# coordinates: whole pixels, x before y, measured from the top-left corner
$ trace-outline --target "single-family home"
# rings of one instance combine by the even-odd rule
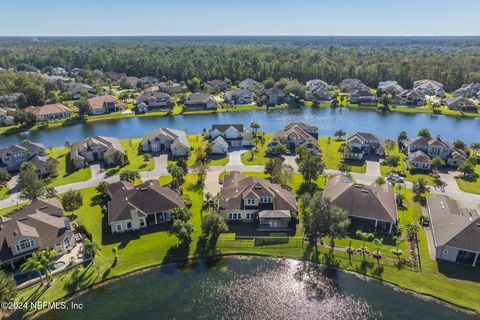
[[[223,136],[219,135],[210,142],[212,146],[212,154],[226,154],[228,151],[229,145],[228,143]]]
[[[194,93],[190,95],[189,95],[184,102],[185,108],[190,109],[196,109],[194,108],[203,109],[217,109],[218,107],[218,103],[213,97],[206,93]]]
[[[67,70],[66,72],[65,68],[59,67],[54,67],[51,71],[51,75],[60,76],[67,76]]]
[[[269,153],[276,153],[277,145],[282,144],[291,152],[295,152],[297,147],[301,147],[312,152],[315,155],[319,153],[321,149],[318,140],[318,127],[313,126],[302,123],[292,123],[288,125],[284,129],[277,132],[272,140],[268,143],[267,149]]]
[[[29,162],[33,164],[35,168],[36,173],[41,176],[47,175],[49,173],[47,169],[47,162],[48,158],[47,156],[35,155],[34,157],[29,160]]]
[[[113,183],[108,186],[107,192],[110,199],[107,206],[107,219],[112,233],[121,233],[129,231],[136,231],[142,229],[169,222],[171,219],[171,212],[175,209],[184,206],[184,203],[177,192],[167,187],[161,186],[158,180],[150,180],[140,185],[136,186],[129,182],[121,181]]]
[[[425,79],[414,81],[413,90],[418,92],[423,95],[436,96],[440,97],[445,95],[445,91],[443,88],[443,84],[437,81],[433,80]]]
[[[370,88],[361,81],[362,80],[356,79],[344,79],[339,85],[339,86],[343,92],[365,91],[370,91]]]
[[[436,259],[440,260],[465,264],[477,267],[480,267],[480,217],[476,209],[461,208],[456,201],[443,194],[435,194],[437,195],[427,197],[427,209],[430,220],[431,230]]]
[[[258,230],[289,230],[292,213],[297,212],[298,210],[294,192],[279,185],[258,177],[246,176],[237,171],[234,171],[224,176],[223,184],[219,196],[219,213],[230,222],[235,221],[252,222],[258,218]]]
[[[0,107],[0,125],[4,125],[6,126],[14,124],[14,115],[16,111],[16,109],[7,107]]]
[[[388,92],[391,91],[390,93],[395,94],[399,94],[404,91],[404,90],[400,84],[399,85],[397,81],[381,81],[383,82],[379,82],[379,84],[377,88],[377,94],[383,94]]]
[[[351,93],[350,98],[350,103],[355,104],[363,104],[376,105],[378,102],[378,98],[376,94],[372,94],[370,90],[356,90]]]
[[[182,93],[188,91],[188,87],[183,83],[177,83],[169,81],[170,82],[162,82],[158,83],[159,90],[168,94],[175,94]]]
[[[166,93],[158,91],[142,94],[136,98],[136,104],[138,111],[142,113],[151,111],[160,110],[170,110],[173,106],[173,100],[171,96]]]
[[[93,136],[77,141],[70,146],[70,152],[69,156],[74,168],[78,169],[86,166],[89,162],[102,161],[109,165],[118,165],[124,163],[126,154],[124,149],[119,140],[113,137],[97,136]]]
[[[9,266],[13,271],[19,266],[34,252],[49,248],[55,250],[59,256],[70,251],[75,245],[74,230],[68,218],[64,217],[63,211],[63,207],[57,199],[35,199],[31,203],[8,215],[0,217],[0,261],[3,266]]]
[[[449,98],[445,99],[445,103],[447,107],[451,110],[454,110],[468,112],[478,112],[478,111],[480,107],[471,100],[463,97],[464,96],[456,96]]]
[[[146,77],[141,77],[138,81],[140,84],[141,88],[147,88],[158,84],[159,82],[159,80],[157,78],[149,76],[144,76]]]
[[[104,72],[104,76],[111,80],[114,85],[119,85],[120,80],[125,77],[126,77],[126,74],[124,73],[120,73],[113,71],[106,71],[108,72]]]
[[[68,72],[67,74],[68,76],[73,78],[79,76],[80,74],[83,70],[79,68],[74,68],[69,71]]]
[[[0,167],[4,167],[8,171],[16,171],[20,170],[22,163],[29,161],[36,156],[45,156],[46,149],[42,144],[38,143],[34,143],[27,141],[21,142],[23,143],[13,145],[0,149]]]
[[[22,95],[22,93],[12,93],[8,94],[2,95],[0,97],[0,106],[7,107],[12,107],[17,106],[18,97]]]
[[[118,111],[122,111],[126,109],[126,107],[124,103],[115,97],[109,94],[102,95],[96,96],[88,99],[88,102],[91,108],[93,114],[101,114]]]
[[[258,82],[250,78],[246,78],[238,83],[238,88],[242,89],[246,89],[250,91],[251,91],[255,90],[258,85],[259,85]]]
[[[244,105],[251,104],[253,101],[253,93],[247,89],[237,89],[229,91],[225,94],[225,100],[232,105]]]
[[[36,115],[37,119],[41,121],[59,119],[71,117],[72,114],[71,109],[60,103],[55,103],[53,104],[49,104],[41,106],[31,106],[26,108],[25,111],[30,112]]]
[[[421,170],[430,171],[432,166],[432,162],[430,157],[422,150],[421,151],[420,149],[415,151],[408,154],[408,163],[410,168]]]
[[[377,137],[377,136],[370,133],[358,132],[354,133],[348,133],[346,139],[344,154],[345,159],[362,160],[366,154],[371,155],[383,156],[385,152],[384,140]]]
[[[67,89],[69,90],[72,95],[73,99],[79,99],[83,96],[81,95],[84,94],[91,95],[96,94],[96,89],[91,86],[87,84],[80,83],[74,82],[73,81],[66,84]]]
[[[464,84],[461,88],[457,89],[454,93],[455,96],[462,96],[466,98],[474,98],[479,99],[480,97],[480,83],[472,83],[468,84]]]
[[[388,183],[380,186],[376,185],[368,185],[353,183],[351,179],[340,174],[332,177],[325,186],[323,196],[331,201],[332,204],[346,211],[351,222],[351,226],[355,229],[359,229],[368,232],[378,232],[391,234],[393,230],[393,226],[397,224],[398,219],[395,194],[393,187]]]
[[[416,91],[412,90],[404,90],[399,94],[395,95],[392,103],[400,106],[415,107],[421,107],[425,105],[425,100],[423,96],[423,95]]]
[[[468,159],[468,155],[464,151],[452,146],[446,141],[443,140],[439,137],[434,138],[430,137],[423,137],[419,136],[410,140],[408,143],[408,149],[409,165],[415,168],[427,170],[431,170],[431,161],[430,162],[425,158],[425,154],[432,160],[435,157],[439,157],[443,159],[448,166],[458,166],[464,163]],[[423,151],[423,153],[415,152],[419,150]]]
[[[205,85],[206,90],[207,90],[212,93],[215,93],[224,92],[227,90],[228,86],[226,82],[224,80],[214,79],[215,80],[206,81],[204,85]]]
[[[147,152],[171,152],[172,156],[176,157],[185,156],[189,154],[191,148],[188,139],[186,132],[179,130],[167,128],[161,128],[149,132],[145,134],[141,142],[141,147],[142,151]]]
[[[280,89],[275,87],[268,89],[260,89],[257,94],[263,101],[264,103],[269,104],[276,104],[287,103],[291,101],[292,97],[284,92]]]
[[[251,147],[252,145],[253,134],[249,131],[245,129],[243,124],[213,124],[210,130],[207,132],[206,137],[211,141],[213,141],[219,136],[223,137],[230,147],[236,148],[241,147]]]

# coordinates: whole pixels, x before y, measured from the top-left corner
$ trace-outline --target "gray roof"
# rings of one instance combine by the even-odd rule
[[[445,103],[447,107],[458,107],[461,105],[464,107],[473,108],[471,107],[478,108],[479,108],[474,102],[461,96],[457,96],[453,97],[445,99]]]
[[[434,239],[436,247],[449,246],[464,250],[480,252],[480,218],[476,210],[470,209],[460,208],[457,202],[444,195],[427,196],[427,206],[430,217]]]
[[[258,83],[258,82],[250,78],[247,78],[240,82],[239,81],[238,87],[241,88],[249,89],[257,85]]]
[[[221,132],[225,132],[228,128],[233,127],[240,132],[243,132],[244,130],[244,125],[242,124],[212,124],[211,131],[212,131],[216,129]]]
[[[319,150],[321,149],[320,145],[317,138],[308,131],[313,131],[318,132],[318,127],[308,125],[304,123],[289,123],[283,130],[277,131],[274,138],[280,141],[283,143],[287,140],[289,135],[293,133],[305,140],[304,144],[311,144]]]
[[[125,151],[118,139],[112,137],[98,136],[93,136],[78,141],[72,144],[70,148],[70,159],[75,160],[79,158],[83,159],[81,154],[90,150],[94,147],[97,147],[101,149],[105,149],[105,154],[113,153],[114,151],[118,151],[125,154]]]
[[[214,102],[213,98],[208,94],[206,93],[194,93],[190,95],[185,102],[185,104],[199,104],[203,103]]]
[[[411,145],[424,146],[426,147],[431,146],[437,146],[446,147],[444,148],[450,147],[449,142],[445,141],[438,137],[433,138],[431,137],[427,137],[417,136],[409,141],[410,146]]]
[[[224,138],[220,135],[216,137],[212,142],[215,146],[215,144],[219,144],[223,145],[228,148],[229,145],[228,144]]]
[[[430,158],[425,152],[421,150],[416,150],[418,151],[413,152],[408,155],[409,161],[419,162],[423,163],[427,163],[431,164],[432,162]]]
[[[263,210],[258,213],[259,218],[291,218],[291,214],[289,210]]]
[[[166,211],[170,211],[178,207],[185,206],[177,192],[167,187],[161,187],[158,180],[150,180],[140,185],[136,186],[128,182],[122,181],[110,184],[108,188],[111,199],[108,203],[108,223],[110,224],[116,221],[131,219],[131,210],[136,209],[140,216],[146,216],[149,214]]]
[[[151,98],[159,99],[164,98],[168,99],[172,99],[172,97],[166,93],[158,91],[152,91],[154,92],[149,92],[139,95],[136,100],[147,100]],[[148,90],[147,88],[146,90]]]
[[[0,149],[0,157],[2,157],[20,152],[38,153],[39,152],[43,150],[44,152],[45,148],[44,145],[40,143],[25,142],[21,142],[23,143],[13,145]]]
[[[159,136],[164,135],[170,138],[175,144],[179,143],[187,147],[191,147],[190,146],[187,135],[185,131],[168,128],[161,128],[154,130],[147,133],[144,136],[141,143],[142,144],[155,141]]]
[[[381,186],[373,185],[369,186],[361,184],[355,184],[342,175],[336,175],[329,180],[326,185],[323,196],[331,200],[333,204],[347,211],[348,215],[370,219],[391,222],[397,222],[397,210],[394,190],[391,185],[387,184]]]
[[[358,139],[358,141],[362,144],[366,143],[368,141],[373,141],[378,143],[383,146],[383,139],[378,138],[376,135],[370,133],[360,132],[351,133],[349,132],[346,139],[347,143],[353,140],[354,139]]]

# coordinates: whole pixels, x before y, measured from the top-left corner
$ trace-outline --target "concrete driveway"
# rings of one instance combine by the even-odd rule
[[[154,157],[154,163],[155,161],[154,167],[154,171],[158,171],[166,169],[168,164],[168,155],[164,154]]]
[[[227,165],[230,166],[236,166],[243,165],[242,161],[241,160],[242,154],[246,153],[249,150],[236,150],[228,153],[229,161]]]
[[[380,160],[378,159],[367,159],[366,162],[366,171],[365,175],[370,176],[374,176],[378,177],[381,176],[380,169]]]
[[[208,192],[209,193],[213,196],[219,193],[220,191],[221,186],[219,182],[219,178],[220,172],[214,171],[207,171],[206,178],[204,182],[204,194],[205,196]]]
[[[455,178],[455,177],[459,175],[459,173],[455,170],[450,170],[446,168],[444,169],[439,170],[440,179],[446,184],[445,186],[445,190],[457,192],[461,191],[459,187]]]
[[[10,180],[7,182],[7,186],[12,194],[13,193],[17,190],[17,188],[19,175],[17,174],[12,176],[11,176]]]
[[[296,161],[296,156],[289,155],[285,155],[287,156],[284,156],[284,163],[291,166],[294,170],[294,172],[298,172],[298,165]]]

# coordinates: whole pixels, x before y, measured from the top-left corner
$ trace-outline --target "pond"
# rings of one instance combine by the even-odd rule
[[[231,257],[212,260],[198,260],[187,266],[169,264],[145,273],[125,278],[86,293],[76,298],[73,302],[83,304],[83,310],[67,311],[52,311],[41,316],[40,319],[86,319],[90,320],[101,319],[272,319],[408,319],[436,320],[475,319],[477,317],[449,307],[432,300],[427,301],[410,294],[396,290],[377,281],[367,281],[339,270],[334,270],[310,263],[286,259],[279,259],[259,257]]]
[[[35,142],[42,143],[46,146],[62,146],[66,140],[75,141],[89,136],[96,135],[114,136],[120,139],[143,136],[148,131],[162,127],[167,127],[185,130],[189,133],[201,133],[204,128],[208,129],[212,124],[221,123],[242,123],[248,126],[253,121],[260,123],[262,132],[275,132],[291,122],[303,122],[318,126],[320,130],[320,135],[331,136],[339,129],[349,132],[370,132],[385,138],[396,139],[400,131],[404,130],[411,136],[415,135],[419,129],[426,127],[430,129],[432,135],[441,135],[441,137],[450,141],[461,139],[468,143],[480,141],[480,119],[474,118],[465,118],[425,114],[419,113],[415,114],[392,112],[387,113],[369,110],[342,108],[325,108],[319,109],[309,108],[262,111],[232,112],[192,115],[182,115],[158,117],[131,118],[87,123],[47,130],[40,130],[25,134],[14,134],[6,136],[0,136],[0,147],[18,143],[25,139],[29,139]]]

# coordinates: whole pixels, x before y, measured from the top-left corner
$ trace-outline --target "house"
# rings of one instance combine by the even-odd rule
[[[424,151],[420,150],[415,151],[408,154],[408,162],[410,167],[415,169],[422,170],[430,171],[431,170],[432,162],[430,158]]]
[[[137,97],[136,104],[138,111],[142,113],[151,111],[160,110],[165,110],[172,109],[173,105],[173,100],[171,96],[163,92],[157,91],[155,92],[145,93]]]
[[[61,67],[54,67],[51,72],[51,75],[58,76],[67,76],[67,73],[65,69]]]
[[[43,176],[48,174],[49,173],[47,169],[47,162],[48,158],[49,157],[45,156],[36,155],[28,161],[34,165],[36,170],[35,170],[38,175]]]
[[[14,124],[14,115],[16,111],[16,109],[7,107],[0,107],[0,125],[4,125],[6,126]]]
[[[226,154],[228,151],[229,145],[228,143],[223,136],[219,135],[211,141],[212,149],[212,154]]]
[[[215,93],[224,92],[227,90],[228,86],[226,82],[223,80],[215,79],[213,80],[212,80],[205,82],[205,88],[210,92]]]
[[[78,169],[86,166],[88,163],[96,161],[103,161],[109,165],[117,165],[116,161],[119,159],[123,162],[126,155],[125,151],[118,139],[111,137],[97,136],[93,136],[78,141],[72,144],[70,148],[70,152],[69,156],[75,168]],[[114,156],[118,152],[118,158]]]
[[[355,104],[366,104],[375,105],[378,103],[378,99],[377,95],[370,92],[370,90],[356,90],[351,93],[350,98],[350,103]]]
[[[480,267],[480,218],[478,212],[474,209],[461,208],[456,201],[443,194],[435,194],[437,195],[427,197],[427,209],[430,220],[433,242],[436,259],[470,265]]]
[[[92,110],[92,114],[101,114],[118,111],[122,111],[126,109],[125,104],[114,96],[107,94],[103,94],[105,95],[96,96],[88,99],[88,102]]]
[[[20,170],[22,163],[29,161],[36,156],[45,156],[46,149],[42,144],[38,143],[34,143],[27,141],[21,143],[0,149],[0,167],[4,167],[8,171],[16,171]]]
[[[286,189],[281,186],[261,178],[252,176],[248,177],[237,171],[234,171],[229,174],[225,175],[222,187],[219,196],[219,212],[223,217],[229,221],[234,221],[253,222],[258,216],[259,226],[259,230],[286,230],[290,228],[291,214],[298,211],[294,192]]]
[[[355,133],[348,133],[346,140],[346,147],[344,153],[345,159],[363,160],[365,154],[373,154],[379,156],[383,156],[385,152],[384,140],[370,133],[357,132]]]
[[[142,88],[147,88],[158,84],[159,82],[159,80],[157,78],[149,76],[146,76],[139,79],[138,80],[139,83]]]
[[[105,76],[109,79],[113,81],[111,82],[115,85],[119,85],[120,80],[125,77],[126,77],[126,74],[124,73],[118,73],[114,71],[106,71],[108,72],[104,72],[104,76]]]
[[[189,95],[184,102],[186,108],[193,109],[191,108],[208,109],[216,109],[218,108],[218,104],[216,100],[208,94],[204,93],[194,93],[190,95]]]
[[[468,112],[478,112],[478,111],[480,107],[473,102],[472,100],[465,98],[462,96],[456,96],[449,98],[445,99],[445,103],[447,107],[451,110],[454,110]]]
[[[344,92],[363,91],[370,91],[370,88],[361,81],[357,79],[344,79],[339,85],[342,91]]]
[[[445,95],[445,91],[443,88],[443,84],[437,81],[433,80],[425,79],[414,81],[413,90],[418,92],[423,95],[436,96],[440,97]]]
[[[73,99],[79,99],[83,96],[81,95],[84,94],[91,95],[96,94],[96,90],[91,86],[86,84],[74,82],[68,82],[66,86],[72,95]]]
[[[306,86],[307,90],[315,90],[320,88],[328,90],[332,87],[326,82],[322,80],[318,79],[313,79],[306,82]]]
[[[174,209],[185,206],[177,192],[167,187],[161,187],[158,180],[150,180],[140,185],[136,186],[129,182],[123,181],[116,182],[109,185],[107,191],[110,200],[107,206],[107,219],[112,233],[122,233],[128,231],[137,231],[137,230],[168,222],[171,220],[171,213]]]
[[[228,91],[225,95],[225,100],[229,103],[233,105],[244,105],[251,104],[253,101],[253,93],[247,89],[234,89],[236,90]]]
[[[389,184],[385,184],[381,186],[375,185],[369,186],[352,182],[352,180],[342,175],[336,175],[329,180],[325,186],[323,196],[331,201],[333,205],[341,208],[346,211],[351,221],[351,224],[354,229],[359,229],[368,232],[392,233],[393,227],[398,220],[395,193],[393,187]]]
[[[238,88],[242,89],[246,89],[250,91],[252,91],[259,85],[258,82],[250,78],[246,78],[238,83]]]
[[[379,84],[377,88],[377,94],[382,94],[386,93],[391,90],[392,92],[390,93],[395,94],[399,94],[405,90],[399,85],[397,81],[382,81],[384,82],[379,82]]]
[[[282,144],[291,152],[295,152],[297,147],[302,147],[306,149],[311,151],[315,155],[319,153],[321,149],[318,140],[318,127],[308,125],[304,123],[291,123],[282,130],[278,131],[273,139],[268,143],[267,149],[269,153],[275,153],[276,151],[277,145]]]
[[[191,150],[186,132],[179,130],[167,128],[159,128],[161,129],[154,130],[145,134],[141,142],[141,147],[142,151],[147,152],[166,152],[170,151],[174,157],[187,156]]]
[[[468,84],[464,84],[461,88],[457,89],[454,93],[455,96],[462,96],[466,98],[474,98],[479,99],[480,97],[480,83],[472,83]]]
[[[214,124],[211,128],[207,133],[207,137],[210,141],[214,141],[219,135],[229,144],[227,145],[234,148],[239,147],[248,147],[252,146],[253,134],[249,131],[244,128],[243,124]]]
[[[34,252],[49,248],[55,250],[59,256],[69,251],[75,246],[74,234],[74,230],[68,218],[64,217],[63,211],[63,207],[57,199],[36,199],[29,204],[14,212],[6,216],[0,217],[0,261],[3,266],[9,266],[13,270],[20,265]]]
[[[31,106],[26,108],[25,111],[30,112],[36,115],[37,119],[41,121],[59,119],[71,117],[72,113],[70,109],[64,105],[60,103],[53,104],[49,104],[41,106]]]
[[[168,94],[175,94],[182,93],[188,91],[188,88],[185,84],[172,82],[171,81],[169,82],[162,82],[158,83],[159,90]]]
[[[12,107],[17,106],[18,97],[22,95],[22,93],[10,93],[12,94],[8,94],[0,96],[0,106],[7,107]]]
[[[74,68],[69,71],[68,71],[67,75],[70,77],[74,77],[72,78],[79,76],[80,74],[83,70],[79,68]]]
[[[448,142],[443,140],[439,137],[434,138],[428,137],[417,137],[412,139],[408,143],[408,154],[410,166],[421,169],[430,170],[431,166],[431,161],[429,162],[425,157],[425,155],[432,159],[435,157],[439,157],[443,159],[448,166],[458,166],[464,163],[468,159],[468,155],[462,150],[452,147]],[[423,153],[414,153],[419,150],[423,151]]]
[[[291,101],[292,100],[290,95],[288,95],[280,89],[275,87],[274,88],[266,89],[262,89],[258,91],[258,96],[267,104],[276,104],[287,103]]]
[[[399,94],[395,95],[393,99],[393,103],[400,106],[415,107],[421,107],[425,105],[425,100],[423,96],[419,92],[412,90],[404,90]]]

